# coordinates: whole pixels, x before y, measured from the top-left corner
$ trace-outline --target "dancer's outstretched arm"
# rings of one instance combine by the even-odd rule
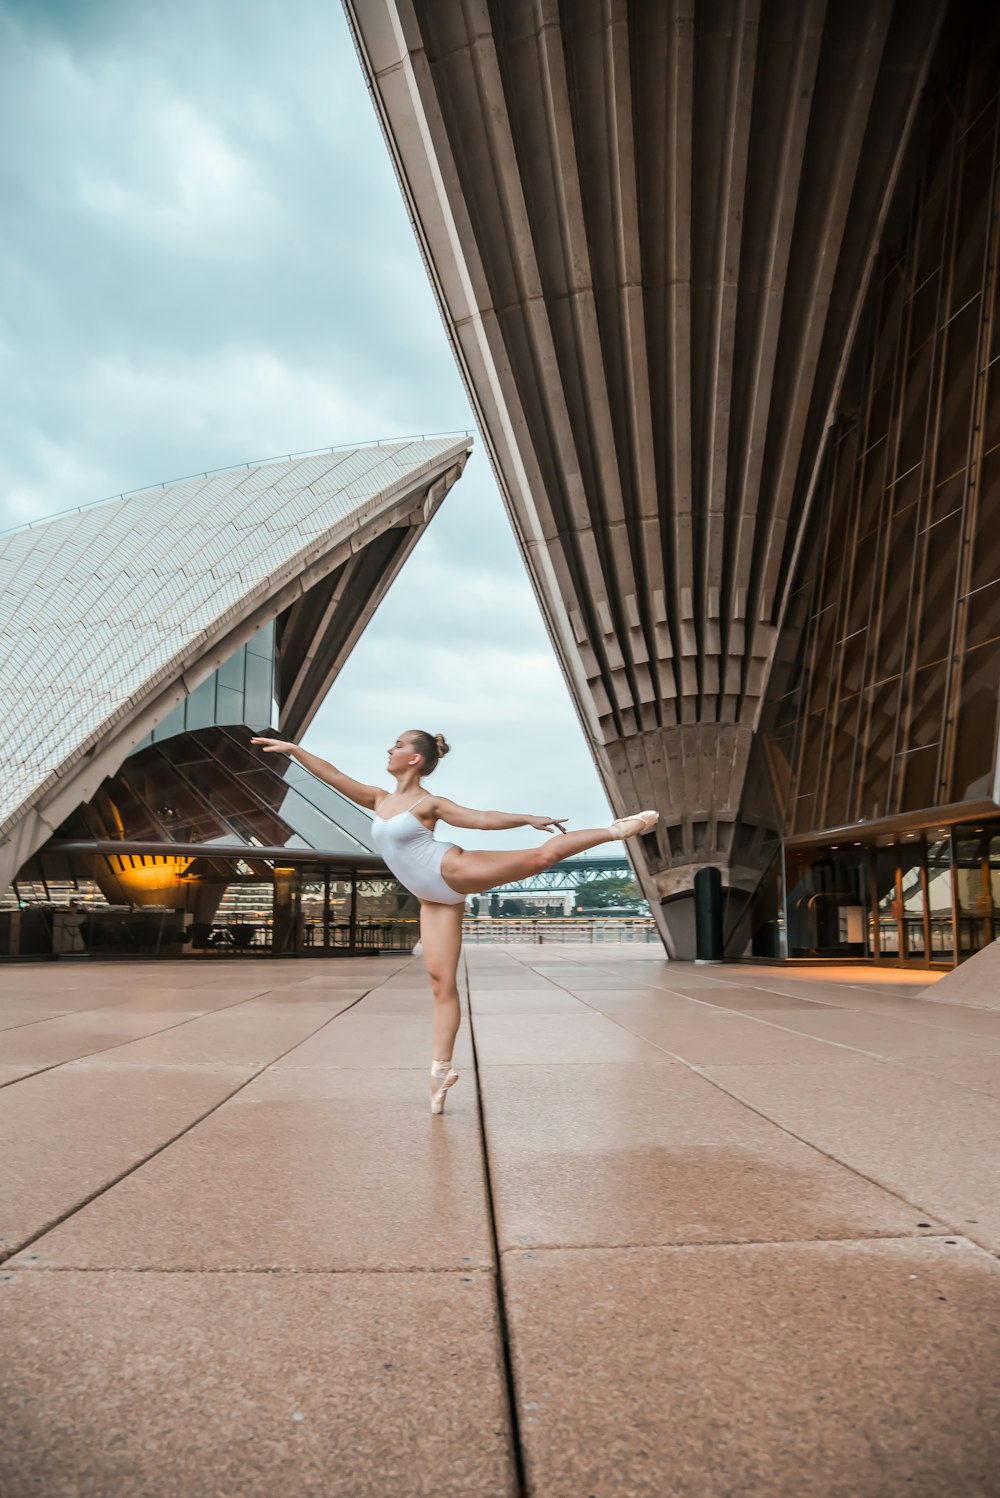
[[[375,809],[380,799],[386,794],[383,789],[362,783],[345,774],[330,763],[290,742],[264,737],[253,737],[251,743],[262,746],[265,753],[284,753],[295,759],[314,775],[332,786],[339,792],[357,804],[370,809]]]
[[[528,825],[542,832],[565,833],[566,818],[540,817],[526,814],[476,810],[464,807],[446,798],[434,796],[429,808],[437,818],[452,826],[477,830],[492,831],[508,830]]]

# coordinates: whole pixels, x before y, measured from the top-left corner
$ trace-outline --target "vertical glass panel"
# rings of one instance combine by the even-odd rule
[[[899,849],[901,901],[903,930],[903,954],[910,961],[918,962],[928,960],[925,931],[924,866],[924,846],[922,837],[905,836]]]
[[[897,961],[901,954],[901,920],[902,908],[897,889],[898,853],[895,846],[877,848],[875,853],[876,913],[880,956],[882,960]]]
[[[272,662],[270,657],[265,657],[248,651],[246,665],[245,722],[252,727],[262,727],[270,724],[272,715],[273,680]]]
[[[991,795],[997,750],[997,699],[1000,680],[1000,651],[994,643],[968,652],[962,664],[962,684],[958,715],[958,729],[955,742],[955,757],[950,800],[982,800]]]
[[[242,647],[218,668],[217,674],[220,685],[242,693],[244,684],[246,647]]]
[[[211,726],[215,720],[215,697],[216,679],[214,674],[188,695],[185,707],[186,726],[189,730]]]
[[[790,957],[869,958],[873,955],[870,921],[870,904],[868,858],[864,849],[851,847],[789,852],[788,860],[788,952]]]
[[[220,682],[216,690],[217,706],[215,720],[216,724],[242,724],[244,720],[244,693],[225,686]]]
[[[928,835],[927,846],[928,905],[931,940],[930,960],[936,962],[954,962],[953,907],[953,890],[950,839],[947,833],[943,832]]]
[[[992,930],[992,900],[983,834],[955,832],[955,875],[958,912],[959,952],[960,959],[974,954],[990,942]]]

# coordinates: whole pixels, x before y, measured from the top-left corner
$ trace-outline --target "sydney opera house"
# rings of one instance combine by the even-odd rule
[[[470,441],[448,437],[342,449],[203,475],[125,496],[1,535],[0,682],[7,748],[0,797],[0,896],[0,955],[155,955],[266,950],[274,955],[379,950],[399,939],[413,946],[412,903],[371,849],[369,816],[283,756],[262,756],[249,739],[269,727],[296,741],[307,727],[352,647],[467,460]]]
[[[418,0],[345,0],[362,64],[458,363],[587,739],[615,812],[656,805],[662,818],[633,857],[669,953],[952,965],[1000,935],[1000,796],[997,729],[1000,670],[1000,329],[996,296],[1000,234],[1000,12],[967,0]]]
[[[359,55],[458,365],[588,744],[616,814],[655,805],[661,822],[629,850],[669,955],[952,966],[1000,936],[1000,321],[1000,23],[996,6],[956,0],[344,0]],[[0,889],[16,891],[0,918],[0,950],[37,950],[32,901],[85,879],[107,905],[175,911],[157,941],[211,942],[220,908],[237,930],[240,890],[269,886],[277,951],[359,945],[366,874],[377,872],[363,816],[290,766],[263,765],[246,747],[255,726],[298,737],[467,455],[468,442],[445,439],[313,456],[170,485],[0,537],[6,572],[0,680],[13,755],[0,796]],[[84,930],[49,934],[59,950],[114,944],[113,920],[88,915]]]

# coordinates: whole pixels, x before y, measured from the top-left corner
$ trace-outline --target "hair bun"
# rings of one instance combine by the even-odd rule
[[[449,753],[450,747],[445,739],[443,734],[439,733],[434,736],[434,741],[437,749],[438,757],[442,758]]]

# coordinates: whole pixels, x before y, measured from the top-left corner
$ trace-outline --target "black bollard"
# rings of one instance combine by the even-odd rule
[[[704,867],[696,873],[694,881],[696,947],[696,962],[721,962],[723,958],[722,885],[721,872],[716,867]]]

